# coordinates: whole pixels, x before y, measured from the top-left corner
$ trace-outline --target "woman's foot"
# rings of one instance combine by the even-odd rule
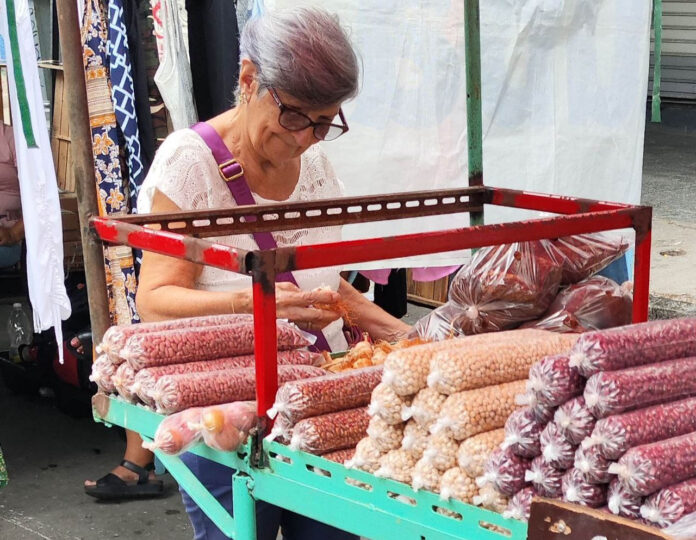
[[[152,463],[142,467],[128,460],[124,460],[113,471],[96,481],[86,481],[84,485],[85,492],[89,495],[102,500],[123,500],[157,496],[162,495],[164,491],[162,481],[155,480],[154,467]]]

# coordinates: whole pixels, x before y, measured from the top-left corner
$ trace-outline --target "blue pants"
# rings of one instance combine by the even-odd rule
[[[358,540],[356,536],[262,501],[256,501],[257,540],[276,540],[279,528],[282,532],[284,540]],[[231,513],[233,508],[232,489],[232,477],[235,470],[191,453],[181,454],[181,459],[201,482],[220,503],[225,508]],[[180,489],[185,508],[194,529],[194,540],[221,540],[227,538],[196,504],[184,490]]]

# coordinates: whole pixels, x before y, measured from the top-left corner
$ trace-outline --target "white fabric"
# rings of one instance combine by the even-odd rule
[[[138,199],[138,213],[150,213],[155,190],[159,190],[183,210],[203,210],[217,208],[228,208],[237,206],[227,186],[220,176],[217,164],[209,148],[196,132],[189,128],[171,133],[162,144],[157,153],[140,191]],[[296,202],[327,198],[331,199],[342,196],[343,188],[325,154],[316,144],[302,155],[299,180],[295,189],[286,202]],[[341,241],[341,227],[318,228],[284,231],[272,233],[278,246],[305,245]],[[251,287],[251,277],[206,266],[195,284],[196,289],[220,291],[225,290],[231,291]],[[307,290],[325,286],[337,291],[340,281],[338,270],[334,267],[294,272],[294,276],[300,288]],[[335,351],[347,349],[342,330],[342,321],[336,321],[323,330],[331,349]],[[209,240],[250,251],[258,248],[251,235],[235,235],[213,238]],[[274,202],[263,198],[254,193],[256,204],[268,204]]]
[[[33,311],[33,324],[36,331],[44,331],[54,326],[57,342],[62,343],[61,321],[70,317],[71,308],[64,284],[62,227],[57,185],[45,116],[29,15],[27,0],[15,0],[16,20],[22,68],[31,116],[32,125],[37,147],[28,148],[24,135],[14,76],[14,62],[18,60],[13,57],[9,39],[6,2],[0,4],[0,31],[7,46],[8,80],[20,185],[27,254],[27,271],[29,296]],[[62,362],[62,346],[58,349]]]
[[[640,201],[642,154],[649,58],[651,1],[647,0],[488,0],[480,1],[482,69],[484,183],[488,185],[635,203]],[[351,195],[461,187],[467,185],[466,97],[463,0],[387,0],[360,2],[349,0],[267,0],[268,9],[314,4],[339,14],[362,58],[365,73],[359,97],[344,107],[351,132],[323,146]],[[461,215],[344,227],[344,238],[397,234],[468,225],[468,215]],[[530,213],[486,206],[486,223],[529,217]],[[456,256],[422,256],[413,266],[457,263]]]
[[[187,39],[182,27],[179,15],[179,9],[177,0],[162,0],[160,12],[163,25],[163,57],[154,77],[155,81],[171,119],[173,127],[176,130],[189,127],[197,122],[197,115],[193,97],[193,87],[191,71],[186,44]]]

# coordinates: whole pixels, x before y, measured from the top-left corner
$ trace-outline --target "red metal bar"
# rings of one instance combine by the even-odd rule
[[[572,197],[545,194],[493,187],[487,187],[490,203],[495,205],[560,214],[573,214],[632,208],[639,208],[639,207],[627,204],[601,201]]]
[[[253,305],[254,321],[257,412],[259,417],[263,418],[274,403],[278,386],[277,365],[277,340],[276,317],[275,276],[270,265],[268,272],[256,271],[252,274],[253,280]]]
[[[306,269],[443,252],[502,244],[519,241],[525,241],[633,227],[634,208],[625,209],[508,223],[488,225],[443,231],[405,235],[390,237],[278,249],[275,269],[277,273],[300,269]]]
[[[634,283],[633,306],[633,321],[634,323],[647,321],[649,312],[649,291],[650,269],[651,247],[651,229],[641,234],[637,230],[634,264]]]
[[[116,219],[96,217],[90,220],[91,225],[102,240],[112,243],[125,245],[206,265],[246,274],[246,257],[248,252],[225,245],[166,231],[156,230],[136,225],[128,224]]]

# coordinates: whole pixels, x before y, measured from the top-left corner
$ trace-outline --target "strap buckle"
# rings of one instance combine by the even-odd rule
[[[240,163],[234,158],[233,158],[223,163],[219,164],[218,168],[221,176],[226,182],[230,182],[236,180],[244,176],[244,171]],[[224,170],[225,169],[234,165],[237,165],[240,171],[236,173],[229,177],[225,175]]]

